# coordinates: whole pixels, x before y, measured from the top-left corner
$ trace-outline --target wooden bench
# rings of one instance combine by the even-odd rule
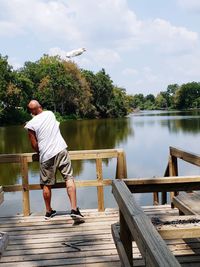
[[[190,215],[200,215],[200,192],[196,191],[192,191],[194,192],[186,193],[188,192],[183,192],[179,193],[179,195],[173,197],[173,203],[175,207],[179,209],[179,213],[181,214]]]

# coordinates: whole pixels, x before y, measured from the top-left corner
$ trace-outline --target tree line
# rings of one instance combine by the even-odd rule
[[[171,110],[179,110],[196,109],[200,108],[200,83],[198,82],[188,82],[190,83],[182,84],[183,85],[174,84],[168,85],[166,91],[162,91],[158,94],[155,96],[152,94],[147,94],[149,95],[145,96],[142,94],[135,94],[132,98],[131,104],[133,108],[137,109],[146,110],[158,110],[162,109]]]
[[[27,110],[27,103],[32,99],[37,99],[42,105],[46,109],[52,110],[60,120],[68,118],[95,118],[124,117],[129,113],[131,106],[130,101],[131,97],[127,95],[125,89],[115,86],[109,75],[103,69],[96,73],[88,70],[80,69],[74,62],[62,60],[56,56],[53,57],[45,55],[36,62],[25,62],[24,66],[18,70],[14,70],[8,62],[7,56],[0,55],[0,125],[18,123],[23,123],[31,117]]]
[[[196,108],[200,108],[200,83],[196,82],[192,82],[180,85],[176,84],[168,85],[166,91],[162,91],[156,96],[149,94],[145,96],[142,94],[128,95],[125,89],[114,85],[109,75],[102,69],[96,73],[91,71],[79,68],[74,62],[62,60],[57,56],[51,56],[45,55],[35,62],[25,62],[23,67],[15,71],[12,66],[8,63],[8,57],[0,55],[0,125],[3,125],[23,123],[31,118],[27,110],[27,103],[32,99],[37,99],[43,106],[46,109],[52,110],[60,121],[69,118],[102,118],[123,117],[136,109],[146,110],[161,109],[179,109],[177,110]]]

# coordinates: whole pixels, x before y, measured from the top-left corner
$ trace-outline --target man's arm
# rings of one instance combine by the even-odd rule
[[[35,132],[32,130],[28,129],[28,135],[31,142],[31,145],[34,150],[38,153],[39,152],[38,143]]]

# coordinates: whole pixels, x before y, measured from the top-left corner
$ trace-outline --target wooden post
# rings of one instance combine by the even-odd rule
[[[104,203],[104,190],[103,185],[100,185],[98,186],[97,187],[98,204],[98,211],[103,211],[105,210]],[[102,159],[98,159],[100,158],[96,159],[96,169],[97,177],[97,181],[101,182],[103,181],[102,168]]]
[[[127,170],[126,161],[125,152],[123,150],[119,150],[118,153],[117,160],[116,175],[116,179],[122,179],[127,178]]]
[[[159,203],[159,192],[153,192],[153,205],[158,205]]]
[[[0,205],[4,200],[4,195],[3,188],[4,187],[0,186]]]
[[[28,166],[27,157],[25,156],[21,156],[21,169],[22,179],[23,195],[23,212],[24,216],[29,216],[30,214],[30,204],[29,193],[29,189],[28,172]]]
[[[162,192],[161,195],[161,204],[163,205],[167,203],[167,192]],[[164,177],[169,177],[169,162],[168,162],[164,175]]]
[[[132,235],[125,220],[123,215],[121,211],[120,212],[120,238],[125,250],[127,256],[131,267],[132,265],[133,267],[133,258],[132,241]]]
[[[175,156],[171,156],[170,154],[169,159],[169,176],[178,176],[178,169],[177,158]],[[172,208],[174,208],[174,206],[172,202],[173,197],[178,194],[176,193],[178,192],[170,192],[170,196],[171,204]]]
[[[153,205],[159,205],[159,192],[153,192]],[[152,177],[155,178],[155,177],[156,176]]]

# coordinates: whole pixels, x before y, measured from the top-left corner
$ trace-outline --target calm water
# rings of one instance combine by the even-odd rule
[[[70,150],[83,150],[113,148],[120,148],[124,149],[126,153],[128,178],[162,176],[167,165],[169,150],[169,146],[173,146],[196,153],[200,153],[200,144],[199,140],[200,126],[200,111],[192,112],[167,112],[154,111],[150,112],[143,112],[121,119],[92,120],[70,121],[61,124],[61,131],[68,144]],[[10,127],[0,127],[0,153],[13,153],[32,152],[27,133],[22,126],[12,126]],[[22,212],[22,199],[21,192],[5,194],[5,201],[0,207],[0,216]],[[16,184],[21,182],[20,171],[17,164],[0,164],[0,185]],[[77,179],[82,180],[95,179],[95,161],[73,161],[74,173]],[[97,208],[96,188],[77,188],[78,201],[80,208]],[[52,206],[56,209],[62,211],[69,208],[69,201],[64,189],[57,189],[53,191]],[[42,191],[31,191],[30,195],[32,212],[44,212],[44,208],[42,196]],[[199,174],[200,170],[196,167],[179,161],[179,175],[194,175]],[[116,162],[114,159],[103,163],[103,177],[114,179]],[[39,183],[39,174],[38,163],[29,164],[29,177],[30,183]],[[111,187],[105,187],[105,207],[111,207],[115,206],[115,202],[111,193]],[[152,203],[152,195],[148,194],[142,195],[138,193],[136,197],[139,204],[144,205]],[[63,180],[59,175],[56,179]]]

